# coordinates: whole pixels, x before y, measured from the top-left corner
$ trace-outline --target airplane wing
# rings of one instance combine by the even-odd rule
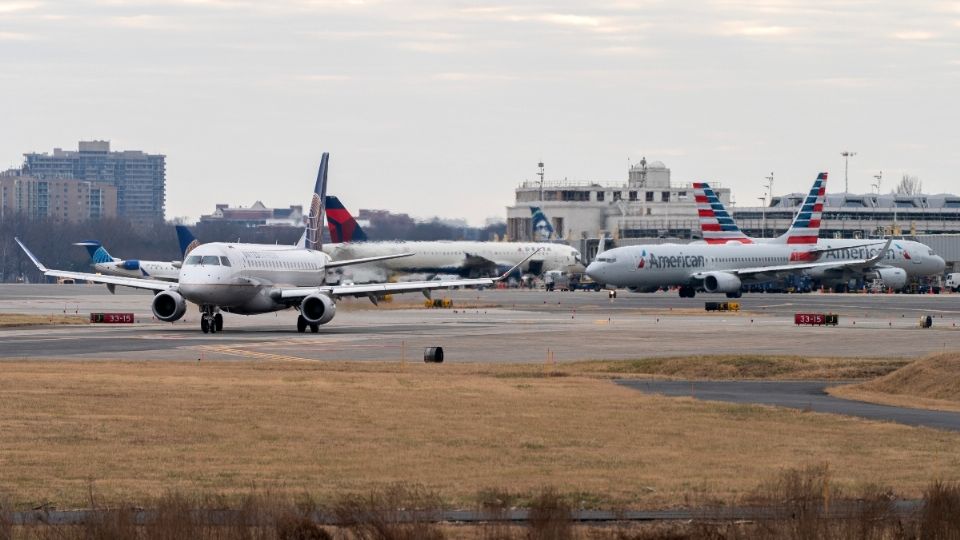
[[[411,252],[404,253],[396,254],[344,260],[334,260],[326,263],[325,268],[333,268],[351,265],[363,264],[373,262],[398,258],[409,257],[415,254]]]
[[[791,264],[724,270],[719,270],[742,277],[754,278],[764,275],[773,275],[794,273],[817,268],[844,270],[861,270],[873,267],[877,265],[892,243],[892,239],[888,239],[882,249],[873,257],[866,259],[826,262],[795,263]],[[699,272],[691,275],[695,279],[704,279],[709,272]]]
[[[32,252],[15,236],[15,240],[39,270],[46,276],[87,281],[115,286],[118,285],[141,289],[160,291],[175,289],[179,285],[175,282],[167,282],[155,280],[102,275],[89,273],[54,270],[46,268]]]
[[[459,287],[475,287],[490,286],[505,279],[514,271],[540,251],[539,248],[514,266],[496,278],[458,279],[402,282],[396,283],[377,283],[354,285],[287,288],[275,290],[270,294],[276,298],[289,299],[298,299],[314,294],[326,294],[336,298],[350,296],[365,296],[374,297],[388,294],[418,292],[428,295],[429,291]]]

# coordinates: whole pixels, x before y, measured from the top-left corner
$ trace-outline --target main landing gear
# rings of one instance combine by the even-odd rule
[[[216,311],[216,307],[210,306],[203,306],[201,309],[202,313],[201,318],[201,329],[204,334],[220,332],[223,330],[223,319],[222,314],[218,311]]]
[[[691,286],[681,286],[679,289],[679,298],[694,298],[696,294],[696,289]]]
[[[298,333],[305,333],[308,326],[310,329],[311,333],[319,333],[319,324],[312,324],[307,321],[302,315],[298,315],[297,324],[297,329]]]

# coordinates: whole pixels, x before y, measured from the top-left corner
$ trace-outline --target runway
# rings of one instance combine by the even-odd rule
[[[680,381],[620,380],[619,384],[647,393],[660,394],[672,397],[692,397],[703,400],[747,404],[771,405],[815,412],[855,416],[871,420],[890,421],[915,426],[921,426],[960,432],[960,413],[889,406],[841,399],[828,395],[825,390],[829,386],[836,386],[838,382],[814,381]]]
[[[114,296],[98,285],[0,285],[0,313],[73,314],[107,311],[136,313],[137,325],[50,326],[0,329],[0,357],[21,359],[224,360],[252,359],[420,361],[424,347],[443,346],[449,362],[543,362],[549,349],[556,361],[614,359],[713,354],[750,354],[913,357],[960,346],[960,295],[905,295],[759,294],[743,296],[741,313],[704,313],[704,301],[727,300],[719,295],[699,295],[693,299],[679,299],[675,293],[635,294],[621,290],[613,301],[603,292],[552,292],[516,290],[454,291],[434,296],[454,299],[453,309],[424,309],[421,295],[397,296],[395,303],[374,307],[365,300],[352,299],[340,302],[336,318],[317,334],[296,334],[294,310],[254,316],[225,315],[225,332],[212,335],[201,334],[197,312],[192,310],[178,323],[153,322],[150,311],[151,294],[120,288]],[[793,318],[795,312],[829,312],[841,314],[839,327],[794,327]],[[918,328],[920,314],[934,315],[934,328]]]

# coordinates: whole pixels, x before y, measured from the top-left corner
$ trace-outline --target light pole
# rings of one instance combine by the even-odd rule
[[[762,221],[762,225],[761,238],[765,238],[766,227],[765,210],[766,201],[766,197],[762,196],[757,199],[761,201]]]
[[[845,151],[841,153],[841,156],[845,158],[845,193],[849,193],[848,172],[849,158],[855,156],[857,152]]]
[[[881,171],[876,175],[873,177],[877,180],[876,184],[872,184],[877,188],[877,194],[880,195],[882,176],[882,171]]]
[[[543,195],[544,173],[544,163],[542,162],[538,162],[539,172],[536,174],[540,177],[539,182],[539,199],[542,203],[543,199]]]

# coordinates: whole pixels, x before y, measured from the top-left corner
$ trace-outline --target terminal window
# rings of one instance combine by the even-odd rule
[[[648,190],[645,194],[645,198],[646,202],[653,202],[654,200],[654,192]]]
[[[629,201],[637,201],[637,192],[635,191],[629,191],[628,193]]]
[[[597,192],[596,193],[596,199],[599,203],[600,202],[604,201],[605,192],[599,191]]]
[[[670,200],[670,191],[666,191],[661,193],[661,201],[664,202],[669,202]]]

